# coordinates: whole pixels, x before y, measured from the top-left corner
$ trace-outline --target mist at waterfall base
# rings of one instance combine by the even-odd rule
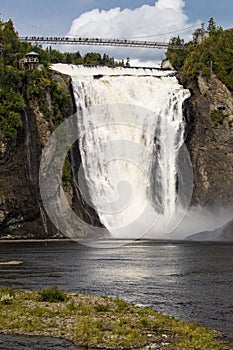
[[[223,224],[230,218],[230,214],[224,212],[217,216],[202,208],[190,208],[193,186],[193,176],[192,167],[188,152],[184,145],[185,123],[183,115],[183,105],[185,100],[190,97],[190,92],[182,87],[172,72],[155,69],[129,68],[90,67],[56,64],[52,68],[57,71],[71,76],[73,89],[77,110],[77,136],[82,162],[77,178],[79,189],[85,202],[95,209],[101,222],[110,234],[109,238],[118,239],[184,239],[192,233],[213,229]],[[86,229],[94,229],[86,225]]]

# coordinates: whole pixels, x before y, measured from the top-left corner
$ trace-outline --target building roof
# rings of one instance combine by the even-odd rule
[[[32,51],[28,53],[27,52],[26,56],[39,56],[39,54],[33,51]]]

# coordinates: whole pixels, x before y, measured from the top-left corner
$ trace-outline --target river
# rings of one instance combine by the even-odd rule
[[[72,242],[53,242],[12,242],[0,244],[0,261],[22,260],[24,264],[16,266],[0,265],[0,286],[16,288],[38,289],[50,286],[54,284],[65,290],[78,292],[83,291],[96,294],[114,296],[136,304],[148,305],[163,313],[208,326],[221,331],[233,339],[233,300],[232,296],[233,286],[233,244],[228,244],[138,241],[112,249],[95,249]],[[62,349],[61,344],[55,345],[53,349]],[[0,336],[0,349],[5,340]],[[41,346],[37,349],[46,349]],[[21,349],[20,346],[14,348]],[[13,345],[10,349],[14,349]]]

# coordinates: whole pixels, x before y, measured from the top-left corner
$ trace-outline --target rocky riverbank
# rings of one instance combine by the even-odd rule
[[[66,339],[79,346],[88,348],[111,349],[130,349],[134,348],[179,350],[194,349],[205,349],[232,350],[231,346],[225,343],[221,334],[197,325],[178,320],[171,317],[162,315],[147,307],[144,308],[128,304],[121,300],[93,295],[70,293],[64,293],[56,287],[52,287],[38,292],[34,291],[0,289],[0,333],[5,334],[17,335],[44,336]]]

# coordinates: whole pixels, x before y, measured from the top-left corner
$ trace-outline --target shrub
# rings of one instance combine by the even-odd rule
[[[145,327],[149,325],[149,320],[147,318],[143,317],[142,317],[139,323],[141,326]]]
[[[42,289],[38,294],[38,301],[43,302],[62,302],[67,300],[66,294],[59,289],[58,286],[51,286],[50,288]]]
[[[212,111],[210,116],[212,120],[215,124],[215,126],[219,126],[217,125],[221,124],[219,125],[223,124],[224,116],[224,115],[223,111],[219,110],[216,110]]]

